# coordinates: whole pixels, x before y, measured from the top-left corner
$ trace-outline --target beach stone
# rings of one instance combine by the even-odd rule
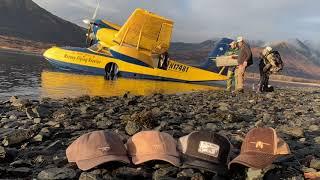
[[[43,140],[43,135],[39,134],[34,137],[33,138],[34,141],[38,142],[42,142]]]
[[[9,120],[17,120],[19,118],[15,115],[10,115],[9,118]]]
[[[320,129],[318,125],[311,125],[310,127],[309,125],[309,130],[313,132],[315,131],[319,131],[319,129]]]
[[[17,167],[15,168],[20,167],[32,167],[32,164],[30,160],[24,160],[20,159],[20,160],[15,161],[11,163],[10,164],[11,167]]]
[[[96,174],[91,172],[82,172],[79,178],[79,180],[103,180],[103,179],[100,174]]]
[[[228,110],[232,107],[228,104],[226,103],[222,103],[222,102],[218,104],[219,106],[218,110],[223,111],[230,111]]]
[[[37,164],[43,164],[41,163],[45,162],[45,157],[42,155],[37,156],[34,160],[34,162]]]
[[[129,135],[133,135],[140,131],[141,127],[135,122],[131,121],[128,121],[126,126],[125,129],[126,133]]]
[[[263,177],[262,171],[261,169],[257,169],[253,170],[252,168],[249,168],[247,172],[247,180],[249,180],[262,179]]]
[[[154,172],[152,177],[153,177],[154,180],[157,180],[161,177],[168,177],[172,176],[175,177],[178,171],[178,168],[171,166],[167,167],[158,169]]]
[[[61,179],[74,179],[76,177],[76,173],[73,169],[67,168],[51,168],[42,171],[38,174],[37,178],[41,180],[46,180],[50,179],[54,180]]]
[[[9,101],[10,101],[12,106],[19,108],[25,107],[26,106],[30,104],[29,100],[23,99],[21,99],[15,96],[12,96]]]
[[[16,144],[22,143],[22,142],[27,140],[33,137],[33,133],[32,130],[18,129],[16,130],[15,130],[9,134],[5,136],[3,141],[2,142],[3,145],[6,146],[10,146]]]
[[[69,109],[65,108],[61,108],[63,109],[59,109],[52,114],[54,115],[52,115],[54,119],[58,120],[62,120],[67,118],[70,114],[71,113]]]
[[[184,169],[178,173],[177,176],[178,177],[187,177],[191,178],[194,174],[194,170],[192,169]]]
[[[148,173],[144,170],[140,168],[122,167],[121,167],[113,171],[112,172],[112,176],[117,178],[124,179],[134,179],[132,178],[141,179],[149,179],[153,176],[152,175]]]
[[[6,153],[7,155],[5,148],[1,146],[0,147],[0,160],[6,158]]]
[[[216,123],[207,123],[206,125],[206,129],[213,131],[217,130],[218,127]]]
[[[310,163],[310,168],[313,168],[317,170],[320,170],[320,159],[312,159]]]
[[[13,177],[24,177],[32,174],[32,170],[30,168],[26,167],[20,167],[16,168],[8,168],[6,171],[8,172],[6,173]]]
[[[192,175],[191,180],[205,180],[205,177],[200,173],[196,173]]]
[[[103,169],[97,169],[92,171],[86,172],[82,172],[79,178],[79,180],[118,180],[118,179],[113,177],[108,174],[109,172],[107,170]]]
[[[31,108],[27,108],[25,109],[27,117],[32,120],[35,118],[40,118],[37,116],[38,115],[34,113]]]
[[[113,121],[110,120],[106,118],[104,118],[102,119],[95,124],[97,124],[97,128],[102,129],[106,129],[110,128],[113,124]]]
[[[41,122],[41,118],[34,118],[34,123],[36,124],[40,124]]]
[[[39,105],[33,108],[32,107],[32,111],[37,115],[35,116],[42,118],[46,118],[50,116],[51,115],[51,111],[46,107],[42,105]]]
[[[316,137],[314,139],[315,143],[320,145],[320,136]]]
[[[309,168],[305,167],[301,170],[303,170],[303,172],[317,172],[317,170],[313,168]]]
[[[304,136],[304,132],[303,128],[299,127],[286,127],[282,129],[282,132],[286,134],[290,135],[296,138],[303,138]]]

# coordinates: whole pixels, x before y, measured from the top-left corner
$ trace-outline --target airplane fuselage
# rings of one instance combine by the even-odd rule
[[[227,77],[223,75],[184,64],[173,60],[169,60],[167,68],[163,69],[149,66],[145,64],[141,64],[141,61],[123,54],[115,53],[108,50],[102,53],[94,52],[87,48],[79,48],[67,47],[61,48],[57,47],[53,47],[45,52],[44,56],[51,64],[60,69],[71,71],[75,71],[84,73],[100,75],[106,75],[106,68],[108,64],[113,63],[117,65],[119,71],[117,76],[135,78],[152,79],[176,81],[194,82],[201,81],[222,81],[227,80]]]

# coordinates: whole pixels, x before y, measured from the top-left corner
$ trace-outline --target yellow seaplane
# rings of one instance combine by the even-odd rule
[[[169,58],[168,50],[169,50],[174,23],[170,20],[158,15],[142,9],[136,9],[123,26],[117,25],[104,20],[98,20],[92,23],[92,27],[89,28],[87,44],[92,45],[88,48],[68,47],[53,47],[44,52],[44,56],[51,64],[60,69],[71,71],[76,71],[91,74],[104,75],[111,78],[118,77],[138,78],[177,81],[189,82],[210,81],[222,81],[227,80],[227,76],[207,70],[204,68],[195,67],[184,64]]]

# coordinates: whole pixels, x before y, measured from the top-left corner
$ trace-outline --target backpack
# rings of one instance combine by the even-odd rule
[[[265,59],[268,61],[273,61],[273,64],[275,64],[275,68],[273,65],[270,70],[270,71],[274,72],[278,72],[282,70],[283,70],[284,64],[281,57],[279,52],[277,51],[271,51],[270,53],[265,56]],[[268,60],[267,57],[269,56],[271,55],[271,56]]]

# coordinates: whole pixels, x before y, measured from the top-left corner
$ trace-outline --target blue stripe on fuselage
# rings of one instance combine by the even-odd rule
[[[149,65],[135,58],[133,58],[131,57],[120,53],[112,50],[110,50],[110,51],[114,58],[119,59],[126,62],[142,66],[149,67],[150,67]]]
[[[62,49],[69,50],[71,51],[82,52],[97,55],[106,57],[111,58],[122,60],[122,61],[138,65],[147,67],[151,67],[149,65],[135,58],[130,57],[112,50],[110,50],[110,54],[111,52],[112,56],[110,56],[103,54],[96,53],[91,51],[86,48],[72,47],[62,47]]]

